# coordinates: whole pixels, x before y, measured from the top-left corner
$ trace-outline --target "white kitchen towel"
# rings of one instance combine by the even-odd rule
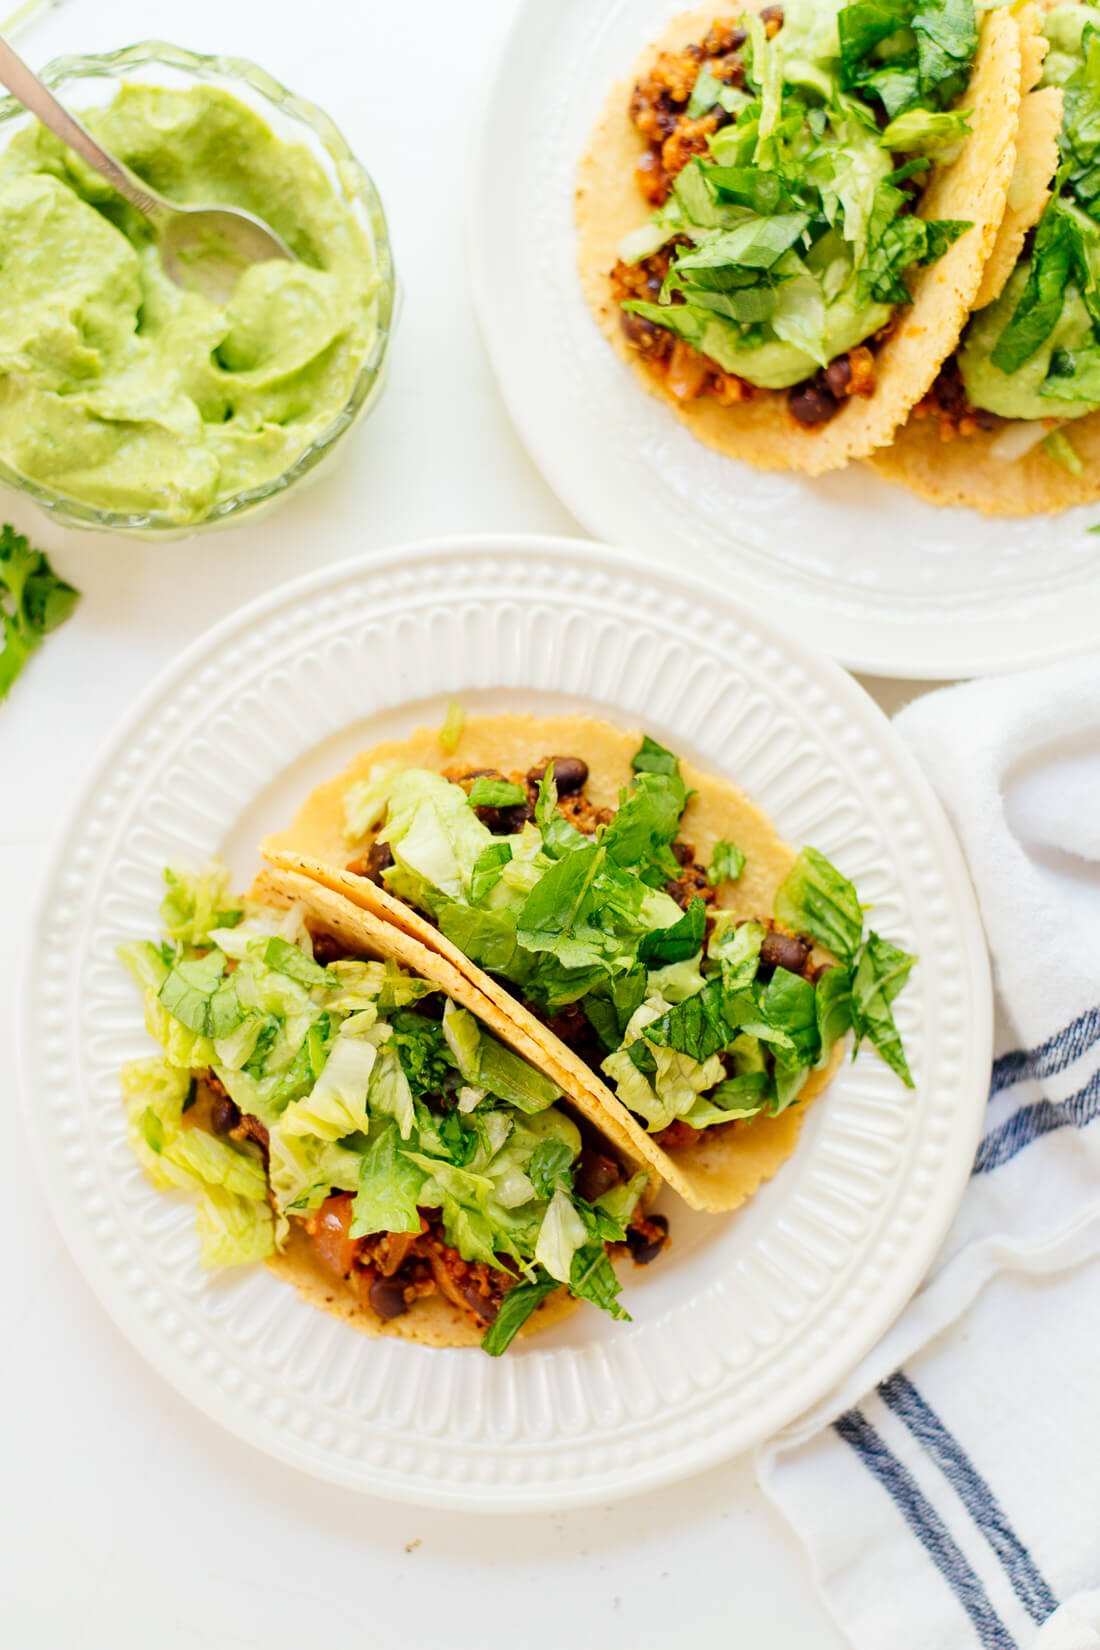
[[[765,1448],[758,1461],[762,1483],[805,1544],[817,1583],[837,1624],[859,1650],[1100,1650],[1100,1373],[1100,659],[940,690],[905,709],[896,722],[951,816],[969,864],[991,949],[997,1005],[997,1045],[985,1128],[963,1204],[933,1271],[891,1332],[836,1393]]]

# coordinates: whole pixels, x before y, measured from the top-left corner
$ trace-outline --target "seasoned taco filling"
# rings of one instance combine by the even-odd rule
[[[261,1260],[306,1240],[318,1269],[344,1284],[363,1319],[379,1324],[415,1315],[418,1303],[440,1294],[482,1333],[484,1349],[498,1355],[549,1296],[560,1289],[625,1319],[610,1255],[622,1249],[643,1265],[656,1257],[667,1238],[667,1221],[639,1207],[647,1175],[625,1173],[609,1145],[561,1109],[562,1091],[429,982],[390,962],[364,961],[327,934],[310,930],[302,909],[231,897],[225,867],[214,864],[195,877],[168,871],[163,940],[127,945],[122,955],[144,990],[147,1027],[162,1045],[162,1057],[128,1064],[122,1076],[131,1145],[154,1183],[199,1191],[197,1221],[204,1264],[225,1265]]]
[[[972,0],[898,0],[840,5],[837,0],[787,0],[787,4],[715,21],[705,37],[678,52],[663,52],[630,96],[629,118],[648,143],[635,173],[640,195],[654,210],[648,222],[624,239],[610,281],[625,337],[652,374],[682,403],[707,396],[726,406],[764,395],[786,394],[790,415],[805,429],[825,425],[850,397],[875,393],[875,353],[910,300],[909,274],[936,261],[969,226],[967,220],[925,220],[915,212],[932,167],[959,152],[969,131],[969,112],[952,108],[968,82],[979,37]]]
[[[1100,8],[1075,3],[1053,6],[1041,25],[1048,48],[1039,87],[1061,89],[1064,110],[1058,142],[1058,166],[1047,205],[1024,243],[1023,253],[999,296],[971,319],[956,356],[948,360],[928,397],[915,411],[915,417],[936,418],[944,441],[982,431],[1003,431],[1002,456],[1009,461],[1043,441],[1047,456],[1079,475],[1081,467],[1072,443],[1072,430],[1059,428],[1100,409]]]
[[[689,796],[677,758],[647,737],[633,758],[633,779],[615,808],[593,807],[587,799],[588,765],[576,755],[550,755],[522,774],[455,766],[445,772],[383,763],[345,793],[346,831],[358,848],[347,869],[371,879],[427,916],[468,959],[504,983],[613,1088],[630,1113],[668,1150],[679,1150],[707,1131],[725,1130],[788,1109],[849,1029],[869,1040],[907,1085],[913,1083],[890,1008],[916,960],[874,933],[864,937],[863,912],[853,886],[813,849],[804,850],[777,891],[772,912],[747,921],[716,904],[722,882],[739,880],[747,863],[734,841],[718,840],[705,866],[679,831]]]

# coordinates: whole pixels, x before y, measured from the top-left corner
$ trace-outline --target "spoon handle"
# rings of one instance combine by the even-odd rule
[[[30,112],[89,164],[107,179],[114,189],[150,219],[156,220],[168,210],[167,203],[99,145],[91,133],[61,105],[46,86],[0,36],[0,82]]]

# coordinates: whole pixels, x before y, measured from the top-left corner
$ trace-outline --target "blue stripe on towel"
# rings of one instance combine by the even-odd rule
[[[906,1375],[900,1370],[878,1385],[878,1394],[938,1464],[1002,1564],[1019,1599],[1033,1621],[1040,1624],[1056,1609],[1058,1602],[1025,1545],[1016,1534],[991,1489],[957,1441]]]
[[[1007,1053],[995,1060],[992,1068],[991,1097],[1024,1078],[1044,1078],[1061,1072],[1100,1040],[1100,1005],[1087,1010],[1073,1021],[1033,1050],[1018,1050]]]
[[[890,1494],[907,1526],[916,1535],[974,1625],[982,1650],[1016,1650],[1016,1643],[995,1610],[981,1582],[941,1518],[908,1471],[858,1409],[849,1410],[834,1423],[835,1431],[859,1456],[865,1466]]]
[[[1033,1141],[1043,1135],[1066,1126],[1081,1128],[1100,1115],[1100,1067],[1082,1088],[1065,1100],[1056,1102],[1045,1099],[1022,1107],[1003,1123],[989,1132],[980,1143],[972,1171],[975,1175],[991,1171],[1006,1163]]]

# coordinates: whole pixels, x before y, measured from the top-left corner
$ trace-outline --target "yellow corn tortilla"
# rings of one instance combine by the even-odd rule
[[[938,505],[966,506],[989,516],[1019,516],[1057,512],[1100,499],[1100,412],[1094,412],[1059,426],[1083,465],[1081,476],[1074,476],[1046,452],[1040,442],[1019,459],[998,459],[993,450],[999,435],[1013,427],[1008,421],[997,430],[942,441],[937,419],[911,419],[898,434],[893,445],[869,461],[879,475]]]
[[[1017,140],[1017,158],[1005,213],[993,250],[983,272],[982,282],[973,306],[975,310],[982,309],[999,297],[1016,266],[1028,233],[1037,223],[1052,193],[1051,185],[1058,166],[1058,138],[1062,122],[1063,94],[1059,87],[1046,87],[1028,94],[1022,101]]]
[[[1025,96],[1038,86],[1049,47],[1049,43],[1042,31],[1043,20],[1042,12],[1061,0],[1040,0],[1040,4],[1032,3],[1016,5],[1013,10],[1020,28],[1021,44],[1021,91]]]
[[[970,86],[958,106],[972,110],[972,131],[957,159],[933,172],[919,207],[922,217],[966,220],[972,225],[932,267],[918,272],[912,283],[913,305],[902,311],[896,329],[876,355],[876,392],[869,398],[852,397],[829,423],[817,431],[801,429],[787,412],[786,392],[764,393],[759,398],[726,408],[706,397],[684,405],[676,401],[625,340],[608,278],[624,235],[646,221],[647,207],[634,181],[634,170],[646,144],[628,118],[629,91],[660,54],[701,40],[717,13],[731,11],[713,4],[678,16],[640,59],[627,79],[614,86],[580,165],[576,197],[579,270],[584,294],[602,331],[649,392],[665,400],[697,438],[724,455],[764,469],[792,469],[817,476],[884,446],[912,407],[927,393],[943,360],[952,352],[972,307],[1003,216],[1015,164],[1015,138],[1021,96],[1021,34],[1016,18],[1004,9],[985,14]],[[732,10],[761,9],[762,0]]]
[[[1062,429],[1082,463],[1082,474],[1076,477],[1037,444],[1019,459],[998,458],[995,450],[999,437],[1013,426],[1009,420],[992,431],[942,440],[937,419],[911,419],[896,433],[892,445],[872,455],[869,462],[884,479],[902,485],[934,504],[970,507],[988,515],[1016,516],[1056,512],[1100,498],[1100,412],[1066,422]],[[1059,162],[1058,138],[1062,121],[1063,93],[1059,87],[1030,91],[1022,100],[1017,143],[1017,160],[1005,218],[986,267],[975,307],[980,309],[999,296],[1015,267],[1028,234],[1046,206]],[[1020,15],[1025,79],[1030,73],[1033,86],[1040,72],[1047,42],[1038,31],[1041,18],[1030,6]]]
[[[1005,212],[972,309],[980,310],[997,299],[1014,270],[1029,231],[1036,225],[1052,192],[1052,183],[1059,164],[1058,139],[1062,122],[1063,98],[1061,88],[1049,87],[1036,90],[1049,44],[1041,31],[1042,16],[1036,6],[1030,4],[1017,13],[1021,42],[1021,105],[1016,141],[1016,159]]]
[[[318,1262],[309,1238],[294,1220],[285,1248],[266,1262],[277,1275],[293,1284],[302,1298],[365,1333],[388,1335],[431,1347],[479,1346],[483,1332],[451,1301],[440,1292],[418,1298],[403,1315],[385,1322],[361,1305],[349,1289]],[[415,941],[311,879],[281,871],[263,871],[253,886],[252,895],[277,904],[301,903],[312,928],[322,930],[345,945],[349,954],[396,960],[413,972],[436,981],[458,1002],[481,1016],[477,994],[469,983]],[[553,1292],[519,1330],[521,1336],[551,1327],[574,1311],[577,1303],[564,1288]],[[624,1153],[628,1166],[637,1166],[635,1153]],[[539,1050],[533,1050],[533,1063],[539,1063]]]
[[[539,1051],[538,1064],[581,1106],[582,1090],[594,1108],[593,1122],[622,1150],[629,1148],[693,1207],[713,1211],[734,1210],[775,1174],[795,1147],[807,1107],[829,1080],[842,1055],[839,1046],[828,1069],[811,1075],[797,1102],[777,1117],[763,1117],[704,1131],[695,1144],[673,1152],[663,1151],[594,1072],[503,987],[479,969],[420,914],[367,879],[345,871],[356,850],[344,835],[344,798],[349,785],[383,762],[442,770],[454,764],[523,773],[549,755],[580,755],[590,766],[586,795],[595,807],[613,807],[632,776],[631,761],[642,735],[584,716],[537,717],[507,714],[469,719],[454,753],[441,751],[437,729],[419,728],[405,740],[384,742],[356,758],[341,775],[318,788],[306,801],[290,829],[266,839],[262,851],[270,864],[314,878],[436,952],[440,960],[464,976],[482,994],[476,1013],[523,1054],[531,1045]],[[771,913],[775,892],[796,857],[762,813],[729,781],[682,763],[685,781],[695,792],[685,812],[682,833],[705,863],[719,838],[734,839],[746,856],[746,869],[737,884],[723,883],[718,903],[745,918]],[[435,964],[432,975],[451,990]]]

